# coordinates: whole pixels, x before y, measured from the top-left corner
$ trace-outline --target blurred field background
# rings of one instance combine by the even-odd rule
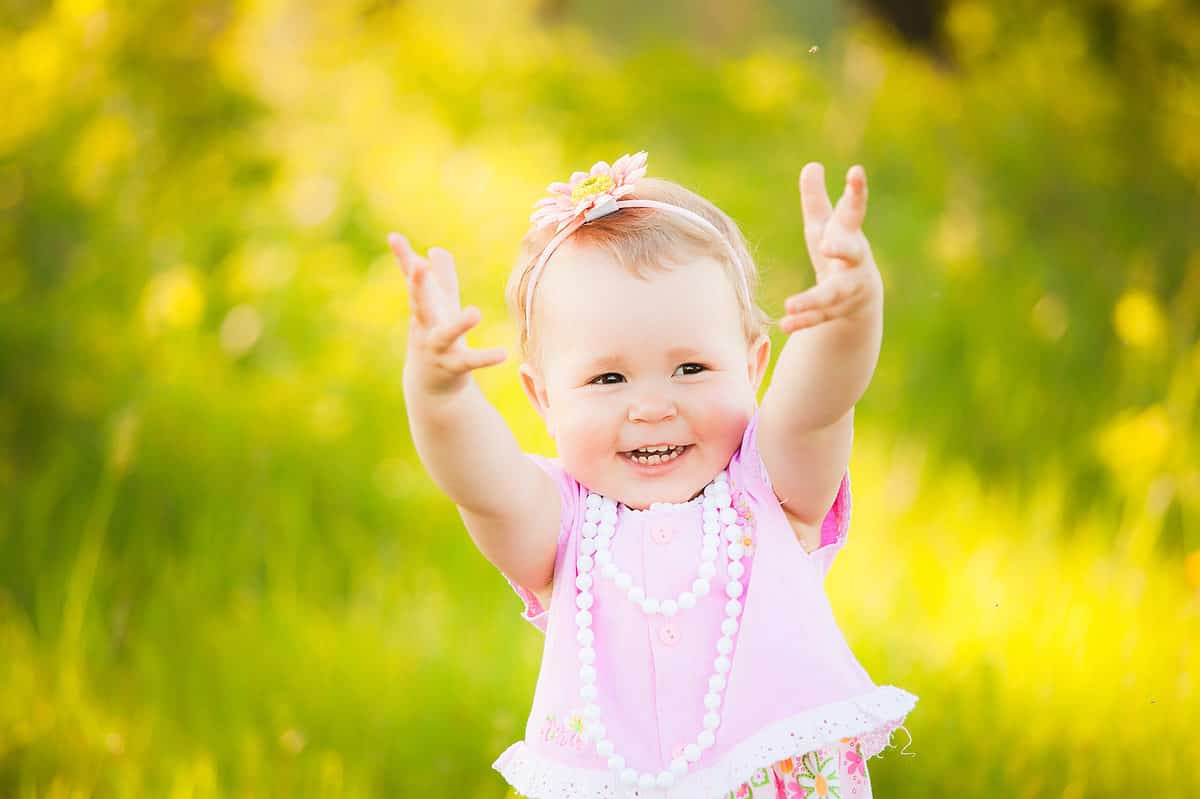
[[[785,297],[813,283],[802,240],[797,174],[807,160],[823,160],[834,192],[851,163],[866,165],[872,192],[866,227],[886,282],[885,341],[878,373],[857,410],[852,534],[826,584],[840,623],[871,677],[921,697],[907,724],[914,737],[870,762],[877,797],[1200,797],[1200,435],[1195,414],[1200,381],[1200,10],[1187,0],[870,3],[380,0],[334,3],[0,1],[0,646],[0,797],[503,797],[508,793],[490,762],[523,732],[543,641],[419,465],[409,440],[400,385],[408,307],[402,279],[383,237],[392,230],[456,254],[466,302],[485,312],[471,345],[516,347],[501,291],[534,202],[569,172],[646,148],[650,172],[701,191],[743,224],[764,272],[763,305],[777,317]],[[554,454],[510,362],[477,376],[527,450]]]

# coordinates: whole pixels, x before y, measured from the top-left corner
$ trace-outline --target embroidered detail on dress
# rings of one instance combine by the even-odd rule
[[[731,493],[732,504],[742,523],[744,534],[741,542],[747,555],[752,555],[754,551],[754,537],[756,530],[756,522],[746,490],[736,487]]]
[[[555,714],[546,714],[540,732],[541,739],[548,743],[554,743],[562,747],[572,749],[578,752],[584,751],[585,743],[583,736],[584,723],[581,713],[574,713],[563,722],[557,722]]]
[[[744,489],[739,488],[735,488],[732,493],[733,505],[740,517],[748,523],[752,522],[753,516],[749,499]]]

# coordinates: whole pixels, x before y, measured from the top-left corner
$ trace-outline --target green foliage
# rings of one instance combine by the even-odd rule
[[[729,46],[710,30],[672,36],[670,3],[644,21],[633,4],[585,7],[547,21],[531,5],[143,3],[134,8],[77,0],[10,8],[0,20],[0,85],[8,102],[0,147],[0,796],[505,796],[490,761],[522,733],[543,642],[413,455],[400,388],[408,302],[383,236],[391,229],[456,254],[466,301],[485,313],[473,344],[514,348],[501,290],[532,206],[548,183],[596,161],[648,149],[650,171],[701,191],[743,224],[764,272],[763,307],[779,316],[784,298],[808,286],[796,177],[806,160],[823,160],[834,183],[853,162],[866,165],[872,193],[866,228],[886,281],[885,345],[878,373],[857,411],[853,540],[829,579],[831,598],[854,650],[873,677],[916,692],[911,759],[891,751],[870,765],[879,796],[1023,796],[1196,795],[1199,656],[1194,643],[1200,584],[1200,438],[1194,414],[1200,382],[1200,136],[1200,15],[1182,0],[1113,4],[951,2],[944,25],[957,65],[939,67],[840,6],[809,14],[754,2]],[[529,451],[552,451],[508,364],[477,376]]]

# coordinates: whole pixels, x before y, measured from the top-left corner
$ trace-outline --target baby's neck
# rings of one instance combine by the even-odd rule
[[[680,503],[659,501],[652,501],[643,507],[634,506],[626,503],[622,503],[627,509],[642,511],[647,510],[651,505],[658,504],[686,504],[700,497],[704,491],[704,487],[703,487],[689,498]]]

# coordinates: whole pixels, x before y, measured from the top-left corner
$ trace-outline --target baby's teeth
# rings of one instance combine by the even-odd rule
[[[637,462],[649,465],[653,465],[658,463],[670,461],[677,457],[679,453],[674,451],[660,455],[656,454],[650,455],[633,454],[631,457]]]

